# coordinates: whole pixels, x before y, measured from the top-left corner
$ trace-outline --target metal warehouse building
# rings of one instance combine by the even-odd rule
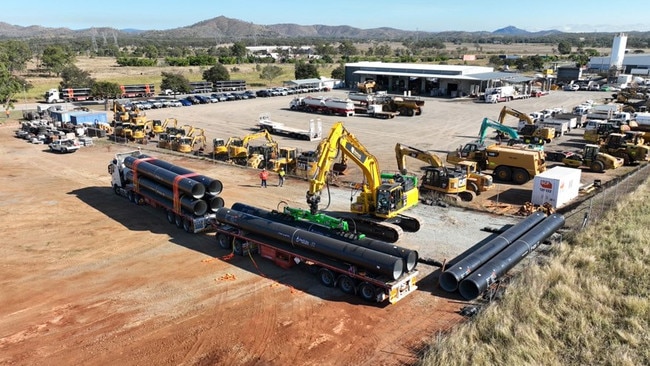
[[[650,75],[650,55],[644,54],[640,54],[638,55],[625,55],[623,59],[621,73],[625,74],[640,75]],[[594,73],[603,72],[607,72],[611,66],[611,56],[605,56],[603,57],[591,57],[588,66],[588,71]]]
[[[492,67],[453,65],[412,64],[372,62],[345,63],[345,87],[354,89],[357,83],[371,79],[377,83],[377,90],[384,90],[390,93],[402,94],[410,92],[411,95],[454,97],[477,95],[481,93],[488,87],[506,85],[527,83],[534,79],[516,73],[495,71]]]

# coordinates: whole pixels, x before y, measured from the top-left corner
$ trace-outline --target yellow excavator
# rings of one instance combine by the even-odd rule
[[[395,148],[398,170],[403,174],[407,174],[406,163],[406,157],[410,157],[429,164],[422,168],[426,174],[421,178],[420,193],[422,195],[433,192],[460,199],[467,202],[472,201],[476,195],[492,187],[492,177],[476,172],[476,163],[467,161],[458,163],[454,168],[449,168],[445,167],[442,159],[435,154],[413,147],[399,143],[397,143]],[[469,172],[474,166],[473,172]]]
[[[249,134],[242,138],[234,137],[229,138],[225,145],[228,152],[228,160],[239,165],[246,165],[249,158],[249,145],[252,140],[263,138],[270,144],[277,144],[267,130],[262,130],[262,131]]]
[[[350,212],[339,212],[326,214],[344,220],[360,232],[370,237],[390,242],[398,241],[403,231],[414,232],[420,230],[420,221],[416,218],[402,214],[419,203],[418,180],[416,176],[404,175],[392,172],[381,172],[376,158],[344,127],[342,122],[336,122],[331,129],[328,137],[321,141],[316,152],[317,161],[314,175],[309,178],[309,189],[306,195],[306,201],[309,206],[309,215],[316,216],[321,215],[320,206],[322,190],[326,188],[329,193],[329,174],[339,153],[346,156],[348,161],[355,163],[363,174],[364,181],[355,187],[360,191],[355,201],[350,204]]]
[[[551,127],[538,127],[533,119],[527,114],[511,108],[507,106],[504,106],[501,111],[498,118],[499,123],[504,124],[506,114],[517,118],[521,121],[525,121],[525,124],[518,133],[523,142],[527,144],[533,144],[542,145],[545,143],[550,143],[555,136],[555,128]]]

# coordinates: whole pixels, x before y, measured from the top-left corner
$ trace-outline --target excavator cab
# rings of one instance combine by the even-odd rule
[[[384,183],[377,189],[377,206],[375,212],[381,215],[390,216],[392,213],[401,209],[406,205],[406,199],[402,185],[399,183]]]

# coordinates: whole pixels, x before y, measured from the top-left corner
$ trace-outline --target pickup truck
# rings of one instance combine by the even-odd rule
[[[49,145],[50,151],[54,152],[63,153],[72,153],[76,151],[80,148],[80,144],[76,140],[68,139],[58,140],[52,141]]]

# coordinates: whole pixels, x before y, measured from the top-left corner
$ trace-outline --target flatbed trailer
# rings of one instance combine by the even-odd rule
[[[384,274],[374,273],[367,268],[357,267],[352,263],[308,249],[310,246],[318,247],[321,243],[317,241],[308,243],[305,239],[304,245],[296,245],[258,232],[254,232],[225,221],[220,220],[220,216],[218,212],[214,229],[217,243],[221,249],[228,250],[235,254],[245,256],[256,254],[271,261],[282,268],[302,267],[305,271],[296,273],[309,273],[317,276],[322,285],[329,287],[337,287],[345,293],[359,295],[364,301],[379,303],[387,300],[392,304],[402,299],[417,289],[416,281],[419,274],[417,269],[402,272],[398,278],[393,278]],[[323,236],[321,240],[332,240]],[[297,233],[300,229],[294,229]],[[358,246],[358,250],[364,249]]]
[[[261,130],[265,130],[272,134],[277,135],[284,136],[300,140],[315,141],[322,139],[322,123],[319,119],[315,121],[310,119],[309,125],[309,129],[302,129],[291,127],[279,122],[275,122],[265,115],[261,115],[258,121],[258,126]]]

